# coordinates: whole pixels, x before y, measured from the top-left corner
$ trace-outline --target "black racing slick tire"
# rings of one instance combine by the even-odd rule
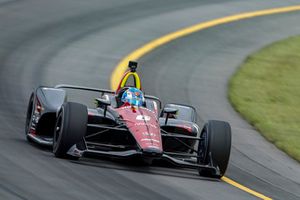
[[[62,106],[57,117],[54,131],[53,146],[53,152],[56,157],[63,158],[70,158],[74,159],[76,157],[69,156],[67,153],[70,148],[74,145],[82,141],[85,135],[87,128],[88,115],[86,106],[78,103],[70,102],[65,102]]]
[[[198,162],[202,164],[208,164],[218,168],[219,173],[213,173],[210,171],[203,169],[199,170],[199,175],[204,176],[208,176],[217,178],[221,178],[225,174],[228,164],[230,156],[231,146],[231,128],[228,122],[212,120],[207,122],[202,130],[201,137],[204,139],[200,142],[198,150],[200,157]]]

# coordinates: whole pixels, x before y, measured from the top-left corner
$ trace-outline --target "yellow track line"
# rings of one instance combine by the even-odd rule
[[[246,192],[255,196],[264,200],[272,200],[272,199],[262,194],[250,189],[251,188],[248,188],[230,179],[224,176],[221,179],[225,182],[238,188],[241,190],[245,191]]]
[[[112,89],[116,89],[117,85],[128,65],[128,60],[137,60],[144,55],[148,53],[156,48],[165,44],[171,41],[198,31],[206,29],[214,26],[244,19],[273,14],[282,13],[300,10],[300,5],[296,5],[298,6],[293,6],[263,10],[251,12],[243,13],[216,19],[191,26],[177,31],[166,35],[154,40],[135,50],[121,60],[115,68],[111,76],[110,84]]]
[[[110,83],[111,87],[113,90],[117,89],[119,82],[127,68],[129,60],[137,60],[144,55],[165,44],[181,37],[183,37],[202,30],[219,25],[245,19],[274,14],[285,13],[287,12],[298,11],[300,10],[300,5],[295,5],[297,6],[292,6],[276,8],[257,11],[243,13],[220,18],[209,21],[204,22],[173,32],[151,41],[150,42],[135,50],[122,59],[115,68],[111,76]],[[223,181],[236,187],[240,189],[261,199],[269,200],[272,198],[267,197],[244,186],[226,177],[222,177]]]

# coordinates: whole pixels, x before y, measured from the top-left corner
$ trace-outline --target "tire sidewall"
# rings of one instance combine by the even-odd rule
[[[62,106],[58,114],[58,116],[55,125],[53,140],[53,152],[56,156],[60,157],[64,156],[62,154],[61,156],[59,152],[63,151],[62,146],[62,137],[64,129],[64,124],[66,120],[65,112],[65,108],[66,107]],[[59,133],[57,132],[58,124],[59,126],[60,130],[59,129]],[[61,123],[59,124],[57,123]]]
[[[57,118],[55,127],[54,131],[53,146],[53,152],[56,157],[69,157],[67,154],[68,150],[75,144],[79,143],[83,138],[86,132],[87,124],[87,107],[81,104],[71,102],[67,102],[62,105]],[[59,126],[59,131],[56,130]]]
[[[198,171],[200,175],[209,176],[220,178],[224,175],[227,168],[230,156],[231,146],[231,128],[228,122],[212,120],[209,120],[205,125],[201,133],[201,138],[203,138],[206,145],[206,149],[202,149],[202,151],[205,151],[205,156],[200,160],[199,158],[198,162],[199,164],[212,165],[215,167],[219,168],[220,175],[213,174],[207,170],[203,169]],[[199,145],[198,152],[200,152],[200,147]],[[206,134],[206,138],[202,136]]]
[[[213,163],[212,163],[214,166],[219,168],[220,172],[220,176],[224,175],[227,168],[230,156],[231,146],[231,129],[229,123],[221,121],[213,121],[213,120],[208,122],[208,134],[209,138],[208,147],[208,151],[211,155]],[[208,156],[207,154],[208,158],[209,160],[209,154]]]

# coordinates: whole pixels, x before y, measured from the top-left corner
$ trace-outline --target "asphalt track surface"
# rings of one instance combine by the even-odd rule
[[[38,85],[53,85],[65,83],[108,88],[110,75],[114,67],[122,57],[143,44],[162,35],[199,22],[242,12],[297,4],[299,1],[257,0],[250,1],[234,0],[230,1],[218,0],[192,1],[170,0],[161,1],[129,0],[84,1],[76,0],[0,0],[0,121],[1,125],[0,138],[0,199],[181,199],[256,199],[255,197],[224,182],[198,177],[196,172],[162,167],[137,166],[106,160],[86,158],[78,162],[56,159],[49,150],[30,145],[25,141],[24,132],[25,113],[30,91]],[[199,110],[199,124],[209,119],[229,120],[233,128],[233,146],[231,160],[227,176],[255,190],[275,199],[300,199],[300,166],[268,143],[261,137],[233,111],[226,99],[226,88],[227,80],[245,56],[268,43],[300,33],[300,12],[292,13],[261,17],[214,27],[175,41],[156,50],[141,59],[143,79],[146,92],[160,96],[164,102],[185,102],[193,105]]]

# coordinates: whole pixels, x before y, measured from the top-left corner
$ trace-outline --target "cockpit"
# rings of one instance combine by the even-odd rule
[[[137,62],[131,61],[129,63],[129,68],[130,70],[124,74],[120,82],[117,90],[116,91],[116,97],[117,107],[119,107],[125,104],[129,105],[138,106],[145,106],[145,99],[142,91],[140,90],[142,89],[141,84],[140,78],[136,71],[137,66]]]

